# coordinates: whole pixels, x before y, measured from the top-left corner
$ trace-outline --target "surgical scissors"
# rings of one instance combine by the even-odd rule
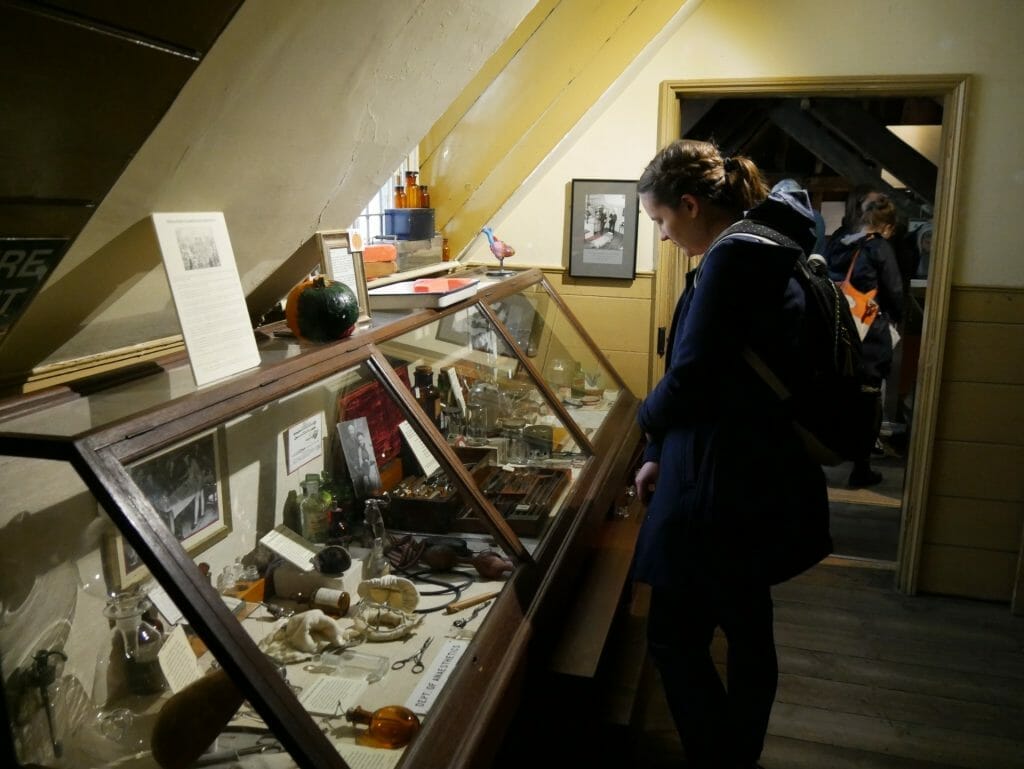
[[[428,637],[418,651],[414,654],[406,658],[395,661],[390,667],[394,670],[398,670],[404,668],[407,663],[412,662],[411,672],[415,674],[423,672],[424,666],[422,659],[424,653],[431,643],[434,638]]]

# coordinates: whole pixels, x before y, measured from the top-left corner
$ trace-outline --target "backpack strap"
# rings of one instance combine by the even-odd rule
[[[712,243],[712,247],[722,240],[734,234],[751,234],[785,247],[796,250],[805,255],[804,249],[792,239],[769,226],[756,220],[743,218],[725,228]]]
[[[798,251],[801,257],[806,258],[805,250],[791,238],[758,221],[745,218],[739,220],[728,227],[713,241],[712,246],[732,235],[739,234],[751,234],[779,245]],[[749,345],[742,350],[742,357],[776,395],[784,405],[791,399],[791,393],[782,381]],[[799,257],[797,262],[803,269],[807,269]]]

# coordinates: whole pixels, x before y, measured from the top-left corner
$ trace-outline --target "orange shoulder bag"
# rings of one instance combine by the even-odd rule
[[[860,253],[859,247],[854,254],[844,280],[839,283],[839,288],[846,297],[861,340],[865,338],[867,332],[879,311],[879,307],[875,299],[878,292],[877,288],[866,292],[862,292],[855,288],[851,281],[851,276]]]

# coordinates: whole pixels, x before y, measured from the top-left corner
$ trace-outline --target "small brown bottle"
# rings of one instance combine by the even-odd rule
[[[341,617],[346,615],[350,606],[350,596],[348,592],[323,587],[319,587],[312,592],[309,601],[310,608],[319,609],[329,616],[336,617]]]
[[[393,200],[393,207],[397,209],[406,208],[406,195],[404,185],[396,185],[394,189]]]
[[[419,203],[421,208],[430,208],[430,198],[428,185],[422,184],[419,187]]]
[[[392,705],[379,708],[372,712],[357,706],[346,711],[346,720],[354,724],[368,727],[367,731],[359,731],[355,739],[357,744],[377,748],[401,748],[408,744],[419,730],[420,726],[419,718],[409,709],[403,706]]]
[[[413,395],[430,419],[437,425],[440,411],[440,394],[434,383],[434,377],[432,367],[424,364],[416,366],[414,373]]]
[[[419,196],[419,186],[417,182],[418,171],[406,171],[405,178],[406,207],[411,208],[420,208]]]

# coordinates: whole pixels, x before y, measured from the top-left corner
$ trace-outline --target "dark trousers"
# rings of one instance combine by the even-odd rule
[[[778,680],[778,666],[773,633],[773,608],[769,586],[717,580],[696,574],[687,587],[653,588],[647,630],[649,651],[662,679],[666,697],[687,757],[687,766],[702,769],[753,767],[761,754]],[[728,641],[727,674],[724,686],[712,660],[710,646],[716,627],[721,627]]]

